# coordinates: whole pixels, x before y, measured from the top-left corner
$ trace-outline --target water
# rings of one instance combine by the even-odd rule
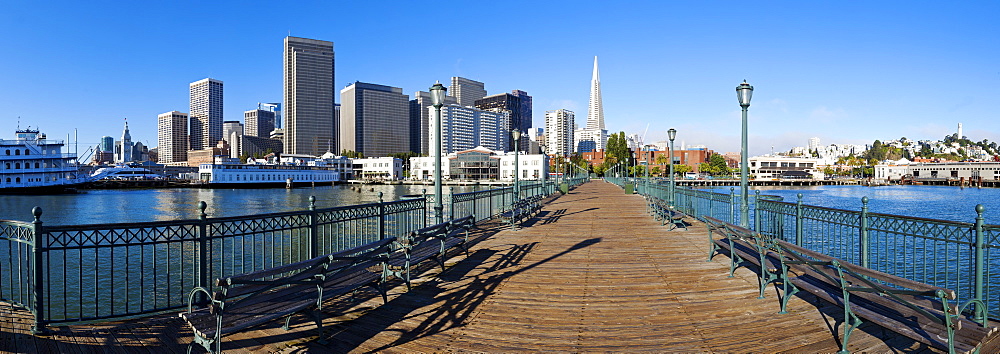
[[[768,187],[752,188],[751,193],[758,189],[763,194],[782,196],[785,202],[797,202],[797,194],[802,194],[804,204],[858,211],[862,207],[861,197],[869,197],[869,212],[973,223],[976,217],[975,206],[981,203],[985,208],[984,216],[986,224],[1000,224],[1000,188],[965,188],[946,186],[887,186],[871,187],[838,185],[834,186],[783,187]],[[718,187],[717,192],[729,193],[729,187]],[[738,186],[734,192],[739,194]]]
[[[433,185],[354,185],[339,185],[310,188],[230,189],[193,189],[189,188],[159,189],[91,190],[78,194],[27,196],[11,195],[0,196],[0,220],[32,221],[31,209],[36,205],[43,209],[42,221],[49,225],[64,225],[161,221],[198,218],[200,212],[198,205],[201,200],[209,204],[206,213],[211,217],[238,216],[309,209],[309,196],[316,196],[316,208],[324,208],[378,202],[378,192],[383,192],[383,201],[399,200],[402,195],[421,194],[424,189],[433,194]],[[459,193],[494,188],[489,186],[454,186],[454,192]],[[444,186],[444,193],[449,193],[450,186]]]

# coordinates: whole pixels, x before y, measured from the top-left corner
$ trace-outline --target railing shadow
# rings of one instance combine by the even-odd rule
[[[581,242],[561,252],[514,270],[535,247],[537,243],[511,245],[505,250],[479,250],[441,274],[437,279],[426,282],[392,299],[386,304],[373,309],[353,319],[334,325],[338,328],[332,335],[322,338],[330,343],[323,349],[337,352],[344,352],[353,350],[366,341],[381,333],[388,332],[398,332],[397,339],[378,348],[370,349],[375,352],[385,350],[418,339],[465,325],[487,299],[498,291],[509,278],[565,255],[601,242],[602,238],[592,238]],[[391,328],[394,324],[420,316],[427,316],[412,329],[399,329]],[[490,263],[479,275],[471,276],[466,275],[476,268]],[[449,288],[443,285],[456,283],[468,281],[457,288]],[[427,311],[416,312],[423,308],[431,308]],[[498,260],[490,259],[499,254]]]

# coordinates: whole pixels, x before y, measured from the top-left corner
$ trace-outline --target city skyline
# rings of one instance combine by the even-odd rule
[[[328,4],[270,7],[269,21],[245,21],[263,8],[252,3],[172,4],[126,4],[109,9],[68,2],[6,6],[0,26],[7,34],[0,43],[19,54],[0,58],[0,74],[6,84],[0,91],[8,115],[0,119],[0,128],[9,136],[18,125],[37,127],[59,140],[79,129],[81,149],[98,143],[101,136],[118,136],[121,120],[128,116],[133,141],[155,145],[157,115],[188,107],[186,84],[209,76],[226,83],[224,120],[237,120],[257,103],[282,101],[282,55],[279,42],[288,34],[338,43],[335,90],[355,80],[399,87],[406,93],[426,90],[432,83],[458,76],[485,83],[491,94],[523,89],[534,97],[533,127],[544,126],[544,111],[563,109],[581,112],[587,105],[592,56],[601,57],[603,103],[608,131],[642,134],[648,124],[647,143],[665,139],[665,129],[676,128],[678,142],[701,144],[721,152],[738,151],[739,110],[733,90],[744,78],[756,88],[749,112],[751,156],[801,145],[816,135],[825,143],[869,143],[876,139],[940,139],[962,121],[969,139],[1000,141],[1000,127],[991,108],[998,102],[991,89],[1000,83],[1000,65],[995,62],[1000,46],[993,36],[1000,28],[990,16],[1000,12],[1000,4],[805,4],[785,2],[748,7],[649,2],[621,11],[612,4],[568,2],[532,4],[533,12],[512,8],[490,11],[497,18],[518,18],[517,51],[500,51],[470,44],[511,27],[509,21],[480,21],[460,14],[475,13],[483,5],[456,3],[433,8],[405,4],[391,10],[372,4]],[[432,41],[398,34],[420,29],[435,21],[469,29]],[[161,27],[157,19],[183,17],[195,9],[217,20],[180,27]],[[347,21],[328,21],[332,14],[377,20],[385,26],[360,32]],[[160,56],[167,46],[204,54],[189,56]],[[556,25],[545,20],[553,13],[576,20]],[[80,16],[93,19],[83,26],[70,24]],[[65,52],[82,54],[66,60]]]

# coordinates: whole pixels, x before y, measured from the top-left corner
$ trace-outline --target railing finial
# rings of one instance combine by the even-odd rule
[[[200,219],[206,219],[207,217],[206,211],[207,207],[207,203],[204,201],[200,201],[199,203],[200,215]]]
[[[43,209],[38,206],[34,206],[31,211],[33,216],[34,216],[34,223],[39,223],[41,222],[40,218],[42,214],[42,210]]]

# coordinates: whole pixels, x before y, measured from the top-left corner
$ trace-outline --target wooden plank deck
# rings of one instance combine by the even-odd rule
[[[743,267],[728,278],[728,257],[719,255],[707,262],[707,230],[698,222],[685,231],[670,231],[645,213],[645,203],[639,195],[627,195],[610,183],[591,182],[548,202],[541,213],[516,232],[493,222],[477,232],[469,257],[457,253],[443,273],[429,261],[422,266],[423,274],[410,292],[397,280],[386,305],[376,293],[361,293],[352,301],[344,299],[326,304],[325,345],[316,341],[318,332],[304,316],[295,317],[290,331],[280,329],[281,321],[222,339],[225,352],[432,352],[455,351],[496,352],[533,351],[589,352],[602,351],[702,352],[833,352],[838,350],[836,324],[843,311],[805,296],[790,300],[788,314],[778,315],[777,291],[769,287],[766,299],[757,299],[757,276]],[[0,352],[131,353],[182,352],[192,336],[175,314],[116,323],[57,327],[54,334],[43,338],[29,335],[29,314],[0,305]],[[852,335],[849,350],[857,352],[932,351],[878,326],[864,325]]]

